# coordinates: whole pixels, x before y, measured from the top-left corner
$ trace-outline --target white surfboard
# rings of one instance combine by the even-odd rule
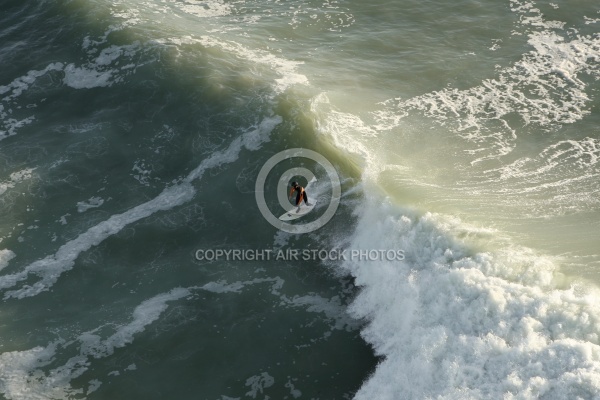
[[[289,211],[280,216],[278,220],[287,221],[291,221],[299,218],[307,214],[312,211],[315,206],[315,201],[313,200],[308,207],[303,203],[300,207],[295,207]]]

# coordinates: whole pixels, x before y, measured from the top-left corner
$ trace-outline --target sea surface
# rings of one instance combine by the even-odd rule
[[[443,0],[2,0],[0,8],[0,397],[7,399],[313,399],[399,400],[405,399],[600,399],[600,6],[597,1]],[[316,209],[290,224],[294,227],[320,220],[319,227],[303,234],[272,225],[259,206],[260,200],[276,220],[292,178],[304,185]],[[285,156],[267,172],[264,185],[256,185],[265,164],[279,153]],[[328,221],[318,219],[339,199],[339,206]],[[332,168],[317,159],[298,155],[309,150],[320,154]]]

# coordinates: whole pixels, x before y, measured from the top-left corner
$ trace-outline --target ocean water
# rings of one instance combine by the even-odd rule
[[[0,397],[8,399],[382,399],[598,399],[600,394],[600,9],[596,1],[407,1],[45,0],[30,2],[7,0],[0,3]],[[306,233],[291,233],[273,226],[259,209],[258,192],[274,216],[282,213],[276,192],[282,177],[300,179],[317,208],[292,226],[325,215],[339,185],[339,206],[328,222]],[[270,170],[261,193],[256,183],[268,159],[289,149],[313,150],[330,162],[340,182],[336,184],[318,160],[289,155]],[[304,179],[300,169],[312,171],[316,180]]]

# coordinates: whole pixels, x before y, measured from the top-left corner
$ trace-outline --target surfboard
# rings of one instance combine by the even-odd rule
[[[291,221],[299,218],[304,216],[313,210],[316,202],[313,200],[308,207],[303,203],[300,207],[295,207],[291,210],[285,213],[279,217],[279,220],[286,221]]]

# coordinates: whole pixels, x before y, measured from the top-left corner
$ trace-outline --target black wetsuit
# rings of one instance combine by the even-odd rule
[[[304,200],[305,204],[309,205],[308,204],[308,200],[306,192],[301,186],[296,186],[298,187],[294,187],[294,191],[298,191],[296,198],[296,206],[299,206],[302,199]]]

